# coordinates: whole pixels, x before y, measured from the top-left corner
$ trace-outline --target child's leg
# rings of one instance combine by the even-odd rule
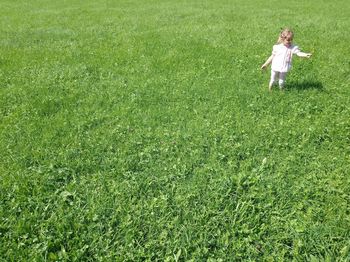
[[[279,77],[279,72],[272,70],[271,71],[271,78],[269,84],[269,90],[271,90],[274,83],[277,82],[277,81]]]
[[[280,89],[283,89],[284,87],[286,77],[287,73],[285,72],[280,72],[279,77],[279,85]]]

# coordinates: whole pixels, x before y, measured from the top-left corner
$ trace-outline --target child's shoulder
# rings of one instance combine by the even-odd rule
[[[297,53],[301,51],[300,50],[299,46],[295,44],[296,45],[292,45],[291,48],[291,49],[293,53]]]
[[[273,45],[273,50],[275,50],[279,49],[284,45],[282,44],[276,43],[278,44]]]

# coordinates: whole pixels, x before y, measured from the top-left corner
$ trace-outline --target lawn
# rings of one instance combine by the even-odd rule
[[[0,259],[6,261],[240,261],[248,260],[277,261],[350,261],[350,256],[350,19],[350,2],[344,0],[326,1],[192,0],[184,1],[98,0],[92,1],[0,0]],[[310,59],[294,58],[292,70],[288,76],[285,91],[268,91],[269,71],[261,72],[260,67],[270,55],[281,27],[290,26],[295,32],[294,40],[302,50],[314,54]]]

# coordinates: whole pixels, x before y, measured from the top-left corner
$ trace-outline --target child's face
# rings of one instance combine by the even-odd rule
[[[292,36],[288,36],[283,39],[283,44],[288,47],[292,44],[293,38]]]

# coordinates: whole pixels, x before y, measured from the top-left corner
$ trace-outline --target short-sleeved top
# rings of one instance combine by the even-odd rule
[[[287,72],[291,69],[292,63],[292,58],[293,54],[297,54],[300,50],[298,46],[294,45],[292,45],[288,47],[283,44],[278,44],[273,46],[273,49],[272,54],[274,55],[271,68],[272,70],[280,72]]]

